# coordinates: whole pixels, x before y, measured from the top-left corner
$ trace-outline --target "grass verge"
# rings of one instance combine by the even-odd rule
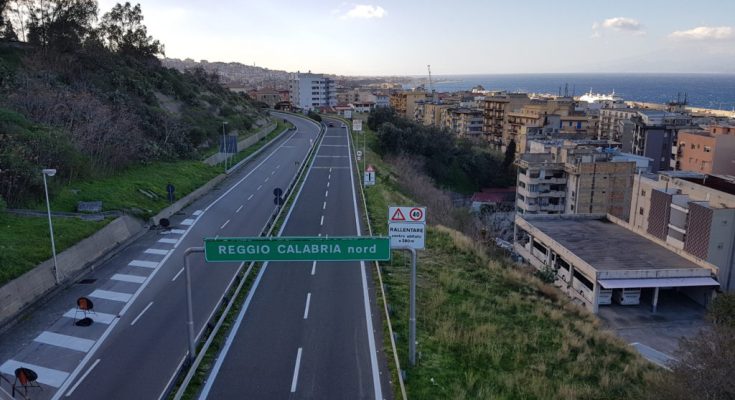
[[[409,398],[424,399],[602,399],[642,397],[653,369],[617,338],[601,331],[594,316],[572,304],[556,289],[517,269],[507,260],[488,256],[486,250],[459,232],[440,226],[431,226],[428,230],[426,250],[420,252],[418,264],[417,314],[418,361],[415,367],[408,368],[408,340],[409,260],[402,254],[395,251],[393,260],[381,264],[402,367],[407,368],[406,386]],[[386,234],[386,209],[391,204],[414,204],[397,186],[394,172],[370,148],[375,136],[367,130],[368,162],[376,167],[379,184],[366,189],[367,203],[375,234]],[[390,338],[384,337],[385,352],[390,352]],[[363,138],[355,133],[355,141]]]
[[[0,285],[20,276],[44,261],[52,257],[48,223],[47,218],[33,217],[21,217],[0,212]],[[53,218],[54,234],[57,253],[62,251],[89,236],[109,223],[111,219],[100,221],[86,221],[74,218]]]

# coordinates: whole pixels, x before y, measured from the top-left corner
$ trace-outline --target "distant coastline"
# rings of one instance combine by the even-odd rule
[[[569,95],[581,95],[590,91],[597,93],[609,93],[614,92],[626,100],[639,102],[662,103],[683,99],[685,94],[690,106],[731,111],[735,108],[735,74],[656,74],[640,73],[630,74],[608,73],[584,73],[572,74],[551,73],[547,74],[492,74],[470,75],[438,75],[432,77],[434,89],[438,91],[447,92],[470,90],[478,85],[487,90],[501,90],[518,92],[564,94],[565,89]],[[428,77],[414,76],[409,78],[407,86],[415,86],[422,84],[428,88]]]

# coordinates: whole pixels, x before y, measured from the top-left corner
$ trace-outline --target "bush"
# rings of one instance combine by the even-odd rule
[[[542,269],[535,272],[534,275],[538,278],[545,283],[554,283],[556,279],[557,273],[556,269],[550,265],[544,265]]]
[[[321,122],[322,120],[321,116],[317,113],[312,111],[309,111],[307,115],[310,118],[318,122]]]
[[[0,195],[0,213],[4,212],[7,208],[7,204],[4,199]]]

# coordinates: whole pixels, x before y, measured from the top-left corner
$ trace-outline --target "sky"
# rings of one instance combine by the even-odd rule
[[[242,63],[280,70],[355,75],[425,75],[428,63],[434,75],[513,73],[735,73],[735,1],[731,0],[554,0],[497,1],[493,0],[416,0],[367,0],[355,3],[342,1],[140,0],[149,34],[164,43],[167,57]],[[100,13],[108,11],[117,1],[99,0]]]

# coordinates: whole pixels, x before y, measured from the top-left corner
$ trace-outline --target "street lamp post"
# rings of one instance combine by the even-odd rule
[[[224,159],[224,164],[225,174],[227,171],[227,159],[228,155],[227,150],[227,142],[226,138],[225,127],[228,123],[227,121],[223,121],[222,125],[223,129],[223,139]]]
[[[46,176],[53,177],[56,173],[56,169],[43,169],[42,172],[43,177],[48,217],[50,234],[52,251],[53,257],[53,268],[55,280],[57,285],[60,283],[60,280],[57,262],[55,244],[53,228],[48,191],[47,184]]]

